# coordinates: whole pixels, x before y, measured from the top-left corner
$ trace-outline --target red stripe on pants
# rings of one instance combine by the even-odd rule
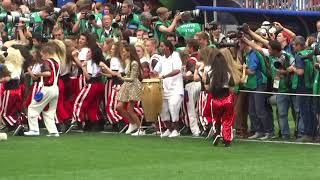
[[[21,113],[22,109],[22,102],[21,91],[20,87],[17,89],[10,90],[6,90],[3,92],[2,101],[2,108],[1,115],[2,115],[4,120],[11,126],[13,126],[18,122],[18,118],[19,118],[17,114]]]
[[[211,106],[210,104],[212,99],[212,95],[210,93],[202,92],[202,97],[198,99],[201,99],[201,102],[199,102],[199,108],[201,111],[199,113],[200,118],[202,118],[202,122],[203,120],[205,126],[207,126],[212,123],[212,118]]]
[[[81,91],[77,97],[74,107],[73,113],[74,117],[77,121],[82,122],[84,121],[85,116],[87,116],[88,120],[93,122],[97,122],[99,120],[98,116],[100,99],[103,95],[103,83],[98,82],[98,83],[87,84]]]
[[[117,103],[116,96],[117,92],[116,88],[120,87],[120,85],[114,85],[114,84],[111,80],[111,85],[107,83],[107,88],[109,88],[107,91],[109,95],[106,102],[105,109],[106,114],[108,119],[111,124],[114,124],[122,120],[124,120],[125,123],[128,123],[128,121],[123,118],[117,111],[116,109]]]

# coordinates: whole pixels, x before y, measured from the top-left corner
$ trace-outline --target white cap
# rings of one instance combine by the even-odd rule
[[[261,28],[269,30],[267,29],[270,29],[270,24],[272,24],[268,21],[264,21],[261,26]]]

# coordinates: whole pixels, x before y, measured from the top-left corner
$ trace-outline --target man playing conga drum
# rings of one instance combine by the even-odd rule
[[[158,73],[160,78],[164,80],[162,84],[163,88],[163,102],[161,114],[161,120],[165,122],[166,127],[169,128],[160,136],[165,137],[176,137],[180,135],[178,131],[179,112],[182,104],[184,91],[183,86],[183,78],[181,70],[182,68],[182,62],[178,53],[174,52],[174,48],[170,41],[165,41],[160,43],[160,51],[163,56],[162,57],[153,70]]]

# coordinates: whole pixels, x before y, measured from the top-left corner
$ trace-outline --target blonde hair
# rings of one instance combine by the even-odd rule
[[[52,58],[60,65],[60,69],[64,69],[66,64],[66,47],[64,43],[62,41],[58,40],[50,40],[42,47],[42,51],[44,51],[48,53],[51,57]]]
[[[207,47],[206,48],[200,49],[199,54],[200,52],[200,62],[203,62],[205,66],[206,65],[207,65],[211,66],[211,62],[209,62],[210,60],[211,55],[213,54],[212,58],[213,57],[215,57],[219,52],[219,50],[215,48],[211,48]]]
[[[143,57],[145,57],[149,59],[150,57],[144,45],[143,41],[141,41],[143,42],[139,41],[135,44],[135,48],[140,47],[143,51]]]
[[[233,57],[230,50],[228,48],[224,48],[220,50],[221,54],[223,55],[230,70],[231,74],[231,75],[233,78],[234,82],[236,85],[240,83],[242,74],[242,68],[241,64],[236,61]]]

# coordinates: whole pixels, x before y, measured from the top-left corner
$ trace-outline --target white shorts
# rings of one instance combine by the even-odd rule
[[[181,95],[174,95],[176,96],[171,96],[167,99],[163,99],[162,110],[160,115],[162,121],[167,121],[178,122],[179,120],[179,116],[180,110],[183,100],[183,96]],[[171,119],[170,117],[171,115]]]

